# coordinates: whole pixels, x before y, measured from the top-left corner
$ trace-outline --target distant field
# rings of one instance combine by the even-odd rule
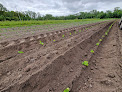
[[[98,22],[108,20],[112,20],[110,19],[78,19],[80,20],[77,19],[75,20],[48,20],[38,21],[34,20],[28,21],[0,21],[0,28],[4,28],[15,27],[27,26],[38,25],[42,25],[55,24],[71,23],[80,22],[82,24],[86,24]]]

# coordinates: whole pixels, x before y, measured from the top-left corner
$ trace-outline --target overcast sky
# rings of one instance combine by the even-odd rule
[[[31,11],[40,12],[41,15],[50,14],[54,15],[55,16],[59,16],[73,14],[83,11],[84,12],[90,11],[94,9],[98,10],[99,11],[113,10],[115,7],[119,7],[122,8],[122,0],[0,0],[0,3],[4,5],[8,10],[13,11],[25,11],[29,10]]]

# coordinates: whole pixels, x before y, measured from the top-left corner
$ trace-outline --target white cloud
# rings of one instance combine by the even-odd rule
[[[88,12],[86,11],[90,11],[94,9],[101,11],[112,10],[116,7],[118,7],[122,8],[122,0],[0,0],[0,3],[4,5],[8,10],[13,11],[26,11],[28,10],[36,12],[40,12],[42,16],[43,15],[46,14],[51,14],[55,16],[59,16],[71,14],[77,13],[83,11]]]

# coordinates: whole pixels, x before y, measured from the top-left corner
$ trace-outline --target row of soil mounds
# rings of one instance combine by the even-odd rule
[[[49,62],[44,65],[44,66],[37,68],[37,70],[33,72],[32,71],[30,75],[28,72],[25,76],[18,80],[14,80],[14,82],[11,81],[11,84],[8,85],[4,88],[2,88],[2,92],[40,92],[57,92],[61,91],[67,87],[69,86],[70,88],[72,85],[72,81],[82,73],[85,68],[85,67],[81,65],[81,61],[86,60],[87,60],[92,56],[90,52],[89,54],[90,49],[95,48],[95,43],[99,42],[98,41],[106,31],[108,28],[112,23],[113,22],[109,22],[105,24],[103,25],[105,26],[101,26],[99,30],[98,29],[94,31],[89,32],[86,34],[90,33],[90,34],[85,36],[84,35],[85,39],[80,40],[82,34],[75,34],[71,37],[74,38],[78,37],[78,39],[75,39],[76,44],[73,44],[69,49],[58,55],[53,59],[51,60],[50,58]],[[62,37],[59,41],[60,42],[64,40],[65,41]],[[69,33],[67,31],[65,34],[65,32],[62,34],[66,35],[67,32],[68,33],[68,35],[71,31]],[[41,48],[45,49],[49,46],[47,45],[47,46]],[[36,49],[37,46],[38,48],[38,45],[34,45]],[[1,78],[7,77],[6,75]],[[67,34],[67,40],[69,40]],[[78,32],[79,30],[79,29],[75,31]],[[52,44],[48,45],[51,46],[54,44]],[[30,44],[31,47],[33,45],[31,44]],[[34,44],[35,44],[34,40],[32,43],[34,42]],[[56,45],[58,43],[57,41]],[[33,49],[35,49],[34,48],[30,48]],[[13,58],[17,56],[12,57]],[[6,60],[5,60],[6,62],[8,61]],[[20,59],[22,60],[21,57]],[[73,33],[74,31],[73,29]],[[85,32],[87,32],[86,30]],[[22,66],[21,64],[20,66]],[[27,71],[29,71],[28,69]],[[77,36],[74,36],[75,35]],[[46,44],[46,41],[45,42]],[[9,62],[8,63],[9,65]],[[26,76],[27,75],[29,76]]]
[[[22,51],[26,52],[32,49],[35,49],[35,47],[46,47],[53,45],[52,43],[54,39],[55,40],[55,44],[61,41],[62,40],[66,40],[66,39],[79,34],[79,32],[78,34],[79,30],[81,30],[80,34],[82,34],[92,26],[93,26],[93,24],[90,24],[88,27],[88,25],[84,27],[73,28],[65,30],[58,31],[44,34],[42,34],[35,36],[25,38],[21,39],[18,39],[13,41],[5,42],[1,43],[1,47],[2,46],[0,50],[1,54],[0,52],[0,62],[2,62],[11,58],[15,56],[16,56],[17,53],[18,55],[18,51]],[[42,46],[39,43],[39,41],[40,41],[41,41],[45,44]],[[62,35],[66,36],[63,39]],[[100,25],[100,23],[97,24],[98,25]],[[101,24],[104,23],[103,21]],[[71,36],[70,34],[71,32]],[[96,26],[96,23],[95,25]],[[88,29],[85,29],[86,28]]]

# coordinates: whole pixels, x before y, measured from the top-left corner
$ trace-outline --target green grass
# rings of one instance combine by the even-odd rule
[[[27,26],[38,25],[42,25],[55,24],[71,23],[80,22],[81,25],[84,24],[94,23],[103,21],[108,20],[112,20],[110,19],[77,19],[73,20],[48,20],[38,21],[34,20],[26,21],[0,21],[0,28],[5,28],[16,27]]]

